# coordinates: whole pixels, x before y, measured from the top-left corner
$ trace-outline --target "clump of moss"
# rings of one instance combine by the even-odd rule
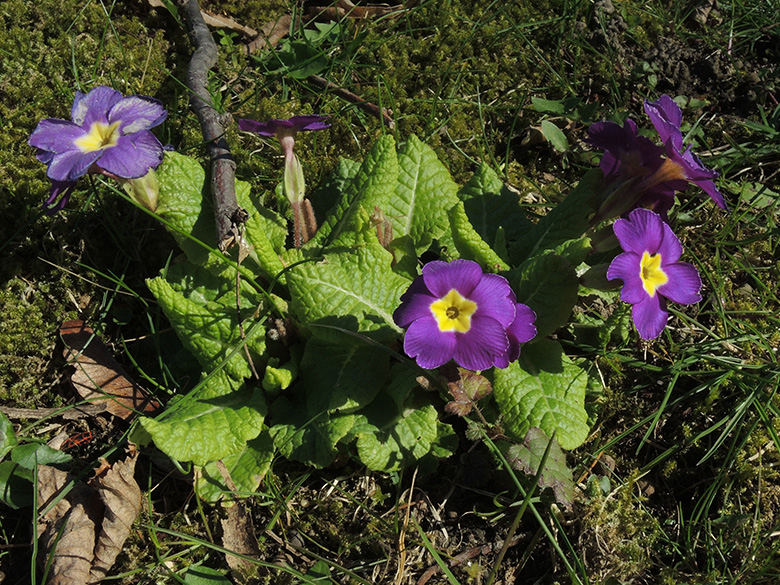
[[[601,582],[608,577],[619,579],[637,578],[652,567],[655,547],[661,533],[658,522],[644,506],[645,497],[638,495],[637,479],[639,475],[636,471],[623,484],[607,495],[596,493],[586,506],[581,517],[580,546],[581,553],[588,569],[595,581]]]

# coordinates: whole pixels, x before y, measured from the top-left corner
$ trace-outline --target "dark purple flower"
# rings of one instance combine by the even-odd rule
[[[646,340],[654,339],[662,333],[667,321],[666,299],[681,304],[693,304],[700,301],[701,280],[695,266],[678,260],[682,254],[681,242],[659,215],[649,210],[640,208],[632,211],[627,219],[617,219],[612,227],[624,252],[616,257],[610,265],[606,275],[609,280],[622,279],[624,284],[620,294],[622,300],[633,305],[632,310],[633,321],[641,337]]]
[[[683,139],[681,130],[682,112],[679,106],[668,95],[663,95],[655,102],[645,101],[644,108],[663,141],[667,158],[678,167],[677,174],[686,180],[697,185],[709,195],[721,209],[727,209],[724,197],[717,188],[713,179],[718,177],[719,173],[704,166],[700,160],[691,150],[690,146],[683,151]]]
[[[241,130],[258,133],[263,136],[270,137],[277,137],[281,142],[281,137],[286,136],[293,136],[300,131],[313,131],[322,130],[330,127],[330,124],[325,123],[329,116],[313,115],[303,115],[301,116],[294,116],[287,120],[277,119],[272,119],[265,122],[259,122],[247,119],[239,119],[238,125]]]
[[[515,296],[506,279],[496,274],[484,274],[478,263],[467,260],[455,260],[451,262],[435,261],[426,264],[420,277],[416,278],[401,299],[402,303],[393,315],[396,324],[407,330],[404,340],[404,351],[411,357],[415,358],[419,366],[426,369],[434,369],[453,359],[459,366],[472,370],[484,370],[494,365],[505,366],[519,355],[519,343],[529,340],[535,333],[533,311],[515,302]]]
[[[39,160],[48,166],[47,174],[52,181],[50,196],[45,205],[49,205],[62,196],[56,208],[61,208],[66,202],[77,180],[90,171],[124,179],[133,179],[142,177],[159,165],[163,157],[162,145],[149,129],[163,122],[168,114],[161,104],[152,98],[137,96],[123,97],[121,93],[106,86],[98,86],[86,94],[77,91],[71,113],[72,121],[50,118],[42,120],[30,136],[29,144],[38,149],[36,155]]]

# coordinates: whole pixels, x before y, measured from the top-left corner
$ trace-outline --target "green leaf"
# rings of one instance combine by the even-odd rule
[[[464,204],[460,201],[448,212],[453,241],[461,257],[478,263],[489,272],[501,272],[509,269],[509,267],[478,234],[469,221],[464,208]]]
[[[388,201],[395,190],[398,180],[399,169],[394,138],[386,134],[374,144],[367,154],[358,171],[352,180],[345,182],[341,199],[322,224],[309,246],[314,247],[324,245],[352,245],[354,236],[356,216],[362,206],[370,214],[376,202]]]
[[[233,582],[221,572],[202,565],[192,565],[187,568],[184,574],[184,585],[229,585]]]
[[[219,370],[201,380],[201,384],[184,397],[170,405],[164,413],[155,419],[142,418],[140,423],[151,436],[157,446],[171,458],[180,461],[191,461],[197,465],[203,466],[210,462],[241,452],[248,441],[255,438],[261,431],[266,411],[265,399],[260,388],[249,389],[244,384],[231,379],[224,371]]]
[[[257,437],[247,442],[241,451],[223,458],[223,462],[237,488],[239,495],[247,495],[255,492],[270,468],[275,454],[271,438],[266,429]],[[195,486],[198,496],[206,502],[214,503],[230,494],[215,461],[200,469]]]
[[[431,148],[412,135],[398,152],[398,163],[400,170],[394,192],[384,197],[366,198],[367,209],[372,210],[374,205],[378,206],[392,222],[394,237],[410,235],[418,251],[427,249],[433,240],[441,235],[448,227],[447,211],[457,203],[457,188],[448,171]]]
[[[12,423],[4,413],[0,412],[0,460],[11,450],[19,444],[15,434]]]
[[[302,380],[305,386],[309,404],[315,413],[321,410],[347,412],[355,411],[371,402],[384,384],[390,367],[389,356],[384,350],[344,334],[329,338],[312,337],[307,343],[301,364]]]
[[[410,284],[408,280],[393,272],[391,266],[392,255],[375,242],[371,244],[337,253],[327,254],[325,261],[303,263],[292,268],[288,274],[288,282],[291,298],[291,310],[304,324],[319,323],[342,326],[353,331],[376,332],[380,338],[389,339],[399,334],[400,330],[393,321],[392,314],[400,303],[400,297]]]
[[[497,245],[502,238],[505,242],[513,242],[521,238],[533,225],[526,217],[521,207],[518,194],[507,188],[496,173],[487,165],[482,163],[468,183],[461,188],[458,195],[463,202],[465,211],[470,223],[483,240],[492,246],[500,256],[504,250]]]
[[[574,449],[583,443],[588,434],[587,415],[584,404],[588,375],[567,357],[558,343],[545,339],[524,346],[518,362],[511,363],[507,369],[494,369],[493,394],[504,418],[504,429],[518,439],[522,439],[531,427],[539,427],[549,436],[554,435],[564,449]]]
[[[532,228],[526,234],[516,245],[510,247],[510,256],[515,264],[544,250],[553,249],[570,240],[575,240],[581,238],[589,228],[590,217],[595,213],[599,199],[599,189],[601,185],[603,176],[599,169],[592,169],[586,173],[579,183],[562,202],[557,205]]]
[[[33,502],[33,471],[20,466],[12,461],[4,461],[0,463],[0,501],[13,509],[17,509],[24,507],[31,506]]]
[[[534,477],[538,472],[549,443],[552,442],[544,467],[541,471],[538,482],[541,487],[552,489],[555,498],[558,503],[570,508],[573,504],[575,487],[571,470],[566,466],[566,457],[558,442],[550,438],[540,429],[536,427],[531,427],[521,443],[509,446],[506,455],[508,461],[513,468]]]
[[[319,560],[306,572],[305,579],[298,582],[302,584],[310,584],[335,585],[335,583],[330,577],[330,568],[327,562]]]
[[[230,290],[230,279],[218,280],[201,269],[187,264],[172,272],[175,285],[160,277],[149,279],[146,284],[157,300],[183,344],[198,360],[204,370],[211,371],[227,359],[223,369],[236,380],[250,377],[252,373],[244,351],[238,348],[241,338],[235,304],[235,292]],[[249,350],[257,368],[263,363],[265,346],[264,327],[257,321],[246,319],[243,324]],[[245,289],[243,293],[250,297],[245,299],[246,315],[257,306],[250,301],[252,291]],[[231,307],[227,304],[232,293],[233,297]]]
[[[16,447],[11,453],[11,459],[16,463],[22,467],[32,470],[38,465],[48,465],[64,463],[71,461],[72,457],[70,455],[41,443],[29,443]]]
[[[554,148],[560,152],[565,152],[569,150],[569,144],[564,133],[553,123],[548,120],[543,120],[541,123],[541,131],[545,138]]]
[[[187,156],[174,152],[166,152],[163,162],[156,171],[159,183],[159,193],[157,214],[166,222],[166,226],[173,235],[191,263],[204,265],[209,259],[209,251],[192,238],[204,243],[213,249],[217,247],[216,234],[210,195],[206,181],[206,173],[199,162]]]
[[[279,256],[284,249],[285,240],[288,233],[288,226],[286,220],[272,210],[260,209],[251,214],[245,225],[245,237],[250,247],[249,256],[258,266],[268,279],[274,279],[285,268]],[[280,279],[281,284],[285,284],[285,277],[283,274]]]
[[[566,259],[550,251],[539,256],[533,257],[505,275],[515,291],[518,301],[529,306],[537,315],[536,325],[537,331],[536,339],[546,337],[568,322],[569,317],[578,297],[579,281],[574,268]]]
[[[329,415],[326,411],[312,412],[305,403],[290,400],[284,396],[274,402],[271,408],[271,417],[275,423],[269,430],[276,450],[286,458],[297,460],[308,465],[320,468],[330,465],[338,453],[337,443],[353,429],[357,416],[350,414],[339,414]]]

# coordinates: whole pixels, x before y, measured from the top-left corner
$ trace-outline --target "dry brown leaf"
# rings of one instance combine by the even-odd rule
[[[48,585],[83,585],[89,582],[91,568],[94,555],[95,527],[102,517],[102,505],[95,491],[83,483],[76,483],[51,509],[39,518],[37,529],[39,539],[47,557],[51,554]],[[41,465],[38,469],[38,493],[39,511],[44,510],[61,495],[63,490],[73,479],[69,474],[52,467]]]
[[[141,491],[133,477],[138,454],[132,447],[127,457],[110,465],[102,460],[99,475],[89,485],[79,482],[72,485],[71,490],[62,495],[73,479],[69,474],[49,466],[38,466],[38,491],[39,511],[43,511],[56,501],[53,507],[40,517],[37,530],[43,551],[51,560],[47,585],[82,585],[101,582],[113,564],[128,536],[141,507]]]
[[[127,419],[139,412],[152,415],[160,409],[160,404],[151,397],[145,389],[127,377],[119,364],[89,326],[80,320],[65,321],[60,328],[60,334],[66,346],[64,356],[75,365],[76,369],[71,378],[73,386],[82,398],[104,404],[110,413],[123,419]]]
[[[133,523],[141,510],[142,497],[140,488],[134,479],[135,467],[139,452],[133,448],[127,458],[112,465],[107,472],[91,482],[96,489],[104,505],[104,516],[95,547],[90,583],[99,583],[113,565],[131,531]]]

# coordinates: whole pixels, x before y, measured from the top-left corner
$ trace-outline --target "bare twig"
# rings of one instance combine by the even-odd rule
[[[96,403],[64,408],[40,408],[36,409],[18,408],[0,406],[0,411],[11,419],[16,419],[37,420],[52,417],[57,417],[66,420],[74,420],[87,417],[91,417],[107,411],[107,407],[105,403]]]
[[[365,100],[359,96],[317,75],[313,75],[308,78],[314,85],[331,92],[345,100],[356,105],[367,112],[377,117],[382,117],[387,124],[390,130],[395,129],[395,123],[392,117],[390,110],[378,106]]]
[[[197,0],[178,0],[184,11],[184,19],[187,24],[189,36],[195,50],[190,61],[187,77],[187,85],[190,91],[190,105],[200,122],[211,164],[211,186],[217,232],[218,248],[224,252],[238,242],[239,228],[246,220],[247,213],[238,206],[235,191],[235,163],[224,135],[225,129],[232,121],[229,115],[220,116],[214,107],[208,88],[208,72],[217,63],[218,55],[217,48],[210,31],[205,23]]]

